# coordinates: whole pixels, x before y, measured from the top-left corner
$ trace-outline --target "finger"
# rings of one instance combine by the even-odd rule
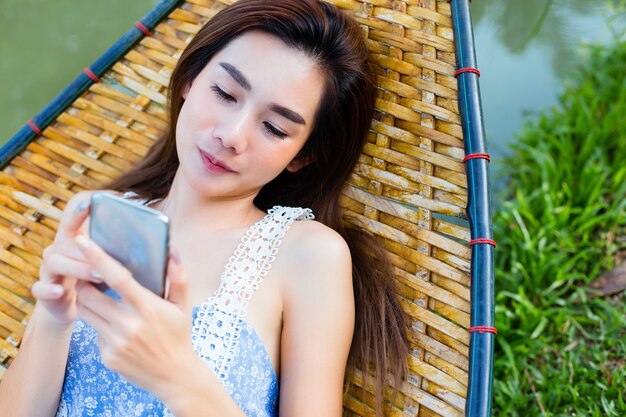
[[[59,230],[62,234],[66,234],[71,235],[75,234],[80,228],[89,214],[90,205],[90,201],[85,194],[84,199],[77,204],[74,209],[66,212],[63,217],[59,226]]]
[[[51,301],[60,299],[64,294],[64,289],[62,285],[39,281],[36,281],[31,288],[31,292],[35,298],[44,301]]]
[[[85,306],[93,313],[99,316],[108,323],[113,323],[117,320],[119,309],[119,302],[101,292],[91,284],[86,282],[81,282],[77,284],[77,302]]]
[[[178,253],[172,248],[170,252],[167,269],[167,274],[169,282],[169,292],[167,298],[167,300],[179,306],[184,311],[189,310],[188,293],[188,281],[186,272],[181,263]]]
[[[74,239],[88,262],[98,271],[103,282],[116,292],[126,301],[134,307],[141,305],[141,292],[144,291],[150,293],[150,291],[142,287],[132,276],[130,272],[121,264],[109,255],[101,248],[87,237],[80,235]]]
[[[99,335],[107,334],[111,326],[109,322],[102,316],[90,308],[87,304],[77,301],[77,308],[78,316],[98,331]]]
[[[57,253],[55,253],[48,256],[42,266],[44,273],[42,276],[52,276],[50,277],[66,276],[96,283],[101,283],[102,281],[100,273],[89,264],[85,262],[79,261]]]

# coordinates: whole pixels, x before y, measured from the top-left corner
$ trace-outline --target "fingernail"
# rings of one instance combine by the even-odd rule
[[[75,239],[75,241],[79,247],[83,250],[88,250],[90,245],[89,240],[85,237],[81,235],[78,235]]]
[[[103,282],[103,278],[102,274],[98,271],[94,269],[91,271],[91,275],[93,279],[94,278],[92,281],[97,283],[101,283]]]
[[[60,286],[55,286],[50,289],[50,291],[51,295],[55,296],[59,296],[63,294],[63,288]]]
[[[76,212],[78,213],[82,213],[86,211],[89,207],[90,205],[90,201],[88,200],[84,200],[86,201],[82,201],[76,208]]]

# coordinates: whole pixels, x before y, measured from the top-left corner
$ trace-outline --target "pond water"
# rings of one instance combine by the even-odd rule
[[[475,0],[472,5],[478,64],[482,74],[481,85],[485,123],[490,152],[496,157],[504,154],[527,113],[555,104],[559,91],[559,80],[576,66],[580,59],[579,42],[610,41],[606,20],[612,4],[607,0]],[[78,75],[84,67],[89,65],[156,4],[159,0],[54,0],[0,0],[0,144],[4,143]],[[493,165],[492,176],[496,185],[501,184],[497,163]]]
[[[93,62],[157,4],[160,0],[0,0],[0,146],[6,142],[30,119],[44,107],[88,66]]]
[[[497,190],[505,184],[497,158],[508,153],[509,146],[523,123],[535,113],[556,103],[561,89],[561,80],[574,70],[584,58],[582,43],[611,43],[612,37],[607,23],[614,7],[619,1],[610,2],[605,0],[477,0],[472,3],[472,10],[478,67],[481,72],[480,84],[486,134],[489,150],[492,155],[492,183]]]

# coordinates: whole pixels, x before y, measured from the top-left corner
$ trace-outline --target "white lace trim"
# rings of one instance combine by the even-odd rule
[[[221,282],[215,294],[200,305],[192,330],[192,342],[195,351],[214,371],[223,384],[226,384],[226,378],[235,353],[247,310],[248,304],[254,292],[258,289],[276,257],[279,247],[286,232],[294,221],[314,218],[310,209],[284,207],[276,206],[268,211],[267,215],[247,231],[234,253],[230,258],[221,277]]]
[[[311,220],[315,217],[310,209],[276,206],[269,210],[266,216],[247,230],[236,249],[234,254],[230,257],[222,275],[219,286],[214,295],[200,305],[192,327],[192,344],[195,352],[212,370],[229,392],[231,392],[227,379],[230,367],[234,359],[241,332],[245,323],[249,301],[254,293],[260,286],[274,261],[283,238],[291,225],[297,220]],[[123,197],[132,198],[138,195],[133,192],[126,192]],[[165,407],[164,417],[173,417],[171,411]],[[134,199],[139,204],[145,204],[149,201],[142,199]]]

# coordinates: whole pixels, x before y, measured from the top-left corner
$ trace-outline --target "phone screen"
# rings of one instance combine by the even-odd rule
[[[165,292],[165,277],[167,261],[169,238],[169,222],[167,217],[158,211],[131,201],[118,197],[106,192],[95,192],[91,198],[90,238],[110,255],[129,269],[133,276],[140,284],[163,298]],[[107,286],[103,284],[97,287],[106,292]]]

